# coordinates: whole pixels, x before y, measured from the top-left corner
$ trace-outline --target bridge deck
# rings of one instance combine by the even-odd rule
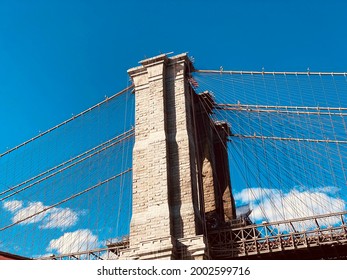
[[[129,247],[129,239],[125,239],[117,242],[108,243],[107,247],[94,249],[95,250],[90,250],[77,252],[58,255],[55,255],[45,256],[38,259],[42,260],[107,260],[118,259],[120,254],[120,251]]]
[[[346,212],[342,212],[332,214],[315,216],[272,223],[255,224],[237,228],[232,228],[211,232],[209,235],[209,242],[211,257],[215,259],[245,258],[266,257],[279,253],[294,251],[300,252],[317,249],[321,250],[334,249],[335,253],[340,255],[342,250],[342,254],[347,256],[347,239]],[[314,252],[315,257],[319,256]],[[300,256],[295,256],[300,260]]]

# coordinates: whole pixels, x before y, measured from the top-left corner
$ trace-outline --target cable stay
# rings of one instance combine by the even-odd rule
[[[214,109],[220,110],[224,110],[240,112],[259,113],[269,113],[288,114],[305,115],[338,116],[343,117],[347,116],[347,108],[323,107],[311,107],[289,106],[278,106],[260,105],[226,104],[215,104]],[[338,111],[340,112],[333,112]]]
[[[343,190],[347,185],[346,169],[347,165],[347,123],[345,119],[347,112],[347,82],[346,73],[310,72],[225,71],[221,68],[220,70],[197,70],[193,76],[198,86],[194,88],[200,92],[210,91],[214,99],[214,104],[201,99],[207,112],[213,110],[212,121],[223,121],[229,123],[231,130],[227,147],[230,158],[231,181],[236,204],[248,203],[252,209],[251,217],[254,222],[274,222],[344,211],[347,203],[347,196]],[[315,226],[310,222],[294,226],[300,229]],[[325,218],[324,224],[334,224],[335,219]],[[290,231],[290,224],[286,223],[283,227]],[[330,190],[336,192],[331,196]]]
[[[135,86],[131,85],[117,93],[111,96],[89,108],[74,116],[55,126],[47,130],[28,140],[0,154],[0,158],[24,146],[55,130],[65,125],[82,116],[89,112],[90,112],[96,109],[102,105],[114,99],[127,92]]]
[[[64,171],[71,167],[72,167],[80,163],[89,158],[94,156],[99,153],[106,150],[111,147],[125,141],[129,138],[134,136],[134,128],[127,131],[89,150],[60,164],[41,173],[33,177],[5,190],[0,192],[0,196],[12,191],[45,175],[50,174],[27,186],[0,199],[2,201],[14,195],[48,179],[49,178],[54,176],[59,173]],[[56,170],[59,169],[57,172],[52,172]],[[58,169],[62,167],[65,168]]]
[[[44,254],[61,255],[92,250],[105,245],[106,240],[128,234],[131,215],[131,163],[135,132],[134,125],[134,95],[130,92],[134,85],[129,85],[123,90],[109,97],[86,110],[9,150],[0,155],[0,202],[3,213],[0,223],[0,246],[25,248],[22,253],[38,257]],[[98,258],[103,259],[102,254]]]
[[[309,75],[316,76],[342,76],[346,77],[347,76],[347,72],[317,72],[305,71],[307,72],[301,71],[297,72],[279,71],[246,71],[224,70],[223,69],[217,70],[210,70],[196,69],[195,72],[197,73],[208,74],[239,75],[292,75],[296,76],[301,75],[311,76]]]
[[[33,218],[51,209],[61,205],[67,202],[95,189],[120,177],[133,170],[130,168],[119,174],[113,176],[107,179],[92,186],[87,188],[84,190],[64,199],[43,209],[15,222],[4,227],[0,228],[0,231],[3,231],[16,225]]]
[[[320,139],[311,139],[305,138],[285,137],[268,136],[258,135],[245,135],[237,134],[233,134],[229,137],[233,138],[233,137],[237,138],[254,139],[267,140],[286,141],[306,142],[323,143],[345,144],[347,144],[347,141],[345,140],[340,140]]]

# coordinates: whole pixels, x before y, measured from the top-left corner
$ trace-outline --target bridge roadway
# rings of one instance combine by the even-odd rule
[[[248,217],[240,218],[230,223],[227,227],[209,232],[208,237],[209,257],[212,259],[324,259],[347,258],[347,211],[342,212],[274,222],[269,223],[265,222],[261,224],[252,224]],[[121,250],[126,248],[130,245],[126,238],[116,242],[109,242],[108,247],[87,251],[58,255],[46,256],[39,259],[64,260],[68,259],[89,260],[118,259]]]

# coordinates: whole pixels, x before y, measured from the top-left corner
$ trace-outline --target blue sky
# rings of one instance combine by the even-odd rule
[[[137,65],[138,60],[165,52],[173,51],[177,53],[188,51],[194,57],[198,68],[218,69],[222,64],[224,69],[259,70],[263,67],[267,70],[306,70],[309,66],[312,71],[345,71],[347,59],[346,48],[347,42],[346,17],[347,3],[343,1],[205,1],[104,1],[11,1],[1,0],[0,5],[0,115],[1,122],[0,141],[0,151],[13,146],[67,118],[104,98],[104,94],[110,94],[126,87],[128,79],[126,69]]]
[[[174,1],[76,1],[34,1],[0,0],[0,153],[67,119],[127,86],[130,82],[126,70],[137,65],[139,60],[166,52],[187,52],[195,58],[195,66],[199,69],[219,69],[220,65],[225,69],[238,70],[297,71],[326,71],[345,72],[347,63],[347,40],[346,17],[347,3],[343,1],[219,1],[187,1],[182,0]]]

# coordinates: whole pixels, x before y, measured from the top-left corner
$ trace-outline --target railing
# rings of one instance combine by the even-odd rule
[[[232,228],[211,232],[209,235],[209,241],[210,251],[215,258],[233,258],[272,253],[283,251],[313,248],[318,246],[327,245],[347,245],[347,228],[346,224],[347,218],[347,211],[342,212],[303,218],[267,223],[249,225],[244,227]]]
[[[129,242],[128,238],[124,238],[120,240],[119,239],[107,241],[107,247],[90,250],[77,252],[58,255],[54,255],[46,256],[38,258],[38,259],[43,260],[111,260],[118,259],[122,250],[129,247]]]

